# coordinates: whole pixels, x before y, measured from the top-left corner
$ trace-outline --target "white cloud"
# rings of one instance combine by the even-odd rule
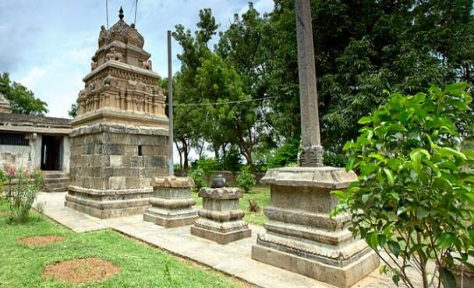
[[[45,76],[47,72],[45,69],[38,67],[33,67],[25,77],[19,81],[20,83],[30,89],[34,86]]]

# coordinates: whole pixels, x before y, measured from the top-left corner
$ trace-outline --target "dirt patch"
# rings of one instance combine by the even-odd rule
[[[11,211],[0,211],[0,216],[10,216],[12,214]]]
[[[117,274],[121,273],[122,269],[119,267],[115,266],[111,263],[97,258],[89,258],[87,259],[80,259],[67,261],[55,264],[47,265],[43,270],[43,277],[49,278],[55,280],[61,280],[73,284],[80,284],[100,281],[112,278]]]
[[[31,247],[36,246],[46,246],[50,245],[54,243],[63,241],[66,238],[62,236],[35,236],[31,237],[28,237],[20,239],[20,243]]]

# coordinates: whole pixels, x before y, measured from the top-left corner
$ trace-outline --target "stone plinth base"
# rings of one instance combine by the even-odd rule
[[[65,206],[83,213],[102,219],[127,216],[141,214],[149,207],[149,198],[152,194],[152,188],[115,190],[104,190],[90,189],[73,186],[68,186],[68,193],[66,196]]]
[[[242,220],[245,214],[239,207],[239,200],[242,196],[240,189],[236,188],[202,188],[199,192],[199,196],[203,198],[203,208],[198,212],[200,217],[191,228],[191,234],[200,237],[222,244],[227,244],[231,242],[246,238],[251,236],[251,232],[246,222]]]
[[[153,178],[151,184],[153,187],[153,195],[150,201],[151,207],[146,210],[144,214],[144,221],[151,222],[166,228],[170,228],[188,225],[191,225],[198,217],[197,212],[191,208],[195,203],[194,199],[192,198],[190,189],[194,184],[193,180],[189,178],[165,177],[163,178]]]
[[[361,279],[360,275],[367,275],[379,267],[379,259],[375,253],[369,253],[359,259],[359,261],[344,267],[337,267],[321,263],[317,261],[298,256],[297,253],[287,253],[274,249],[257,245],[252,245],[252,259],[290,271],[339,287],[350,287]]]
[[[191,233],[192,235],[207,239],[224,245],[232,242],[240,240],[246,238],[251,237],[251,230],[247,228],[243,230],[224,233],[213,231],[208,230],[200,227],[192,226],[191,229]]]
[[[349,230],[349,220],[346,216],[328,217],[331,211],[337,203],[337,198],[329,192],[333,190],[339,190],[347,188],[350,183],[358,179],[354,172],[347,172],[342,168],[323,167],[301,168],[286,168],[270,170],[260,182],[270,184],[271,194],[271,204],[263,211],[269,220],[264,225],[268,233],[258,235],[257,244],[252,247],[252,258],[258,261],[292,271],[338,287],[346,288],[351,286],[373,271],[380,265],[378,257],[362,240],[354,240]]]

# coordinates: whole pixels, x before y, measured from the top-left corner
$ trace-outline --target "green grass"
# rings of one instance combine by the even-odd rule
[[[269,205],[270,201],[270,192],[269,187],[256,186],[251,188],[251,191],[248,193],[243,193],[243,197],[240,200],[240,208],[244,211],[246,215],[245,214],[244,220],[252,224],[259,225],[263,225],[267,219],[263,212],[263,208]],[[261,212],[249,212],[249,204],[248,200],[251,199],[255,200],[261,208]],[[196,202],[196,206],[202,207],[202,198],[199,197],[197,193],[192,193],[193,197]]]
[[[81,234],[77,234],[47,220],[40,218],[35,212],[32,220],[22,225],[13,225],[7,224],[7,216],[0,216],[0,287],[237,287],[236,283],[214,271],[206,271],[201,267],[161,251],[131,240],[115,232],[108,230]],[[113,264],[122,268],[122,273],[109,280],[77,286],[70,285],[63,282],[56,282],[41,277],[42,270],[45,265],[63,261],[89,257],[95,257],[112,262]],[[19,244],[19,238],[38,235],[55,235],[67,237],[65,241],[56,243],[45,247],[29,247]],[[173,284],[171,286],[164,276],[165,264],[168,263]],[[0,211],[7,211],[7,206],[5,201],[0,199]]]

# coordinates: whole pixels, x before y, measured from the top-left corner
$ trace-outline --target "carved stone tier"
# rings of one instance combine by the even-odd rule
[[[162,91],[157,85],[160,78],[158,74],[148,70],[117,61],[112,60],[103,64],[89,74],[83,79],[86,84],[85,89],[80,92],[78,100],[79,118],[86,119],[88,115],[97,111],[106,109],[131,113],[150,118],[156,118],[162,121],[167,120],[164,112],[165,100],[166,98]]]
[[[183,226],[192,224],[198,217],[196,211],[192,207],[195,203],[195,202],[191,195],[191,189],[194,185],[193,179],[187,178],[179,178],[172,176],[161,178],[156,177],[152,179],[151,185],[153,186],[153,195],[150,201],[151,207],[146,210],[144,214],[144,221],[152,222],[163,227],[168,228]]]
[[[251,236],[251,232],[246,222],[242,220],[245,214],[239,207],[239,199],[242,197],[241,190],[237,188],[201,188],[198,195],[203,198],[203,209],[197,211],[200,217],[191,228],[191,234],[200,237],[222,244],[227,244],[231,242],[246,238]]]
[[[352,235],[348,228],[349,222],[346,216],[329,217],[329,213],[337,203],[337,198],[329,193],[333,190],[347,188],[350,183],[358,179],[354,172],[346,172],[344,168],[322,167],[300,167],[269,170],[261,182],[270,185],[271,193],[271,204],[263,211],[269,220],[265,223],[266,233],[257,235],[257,245],[252,246],[252,258],[258,261],[301,274],[332,285],[345,288],[351,286],[370,273],[379,266],[379,260],[375,253],[361,240],[354,240]]]
[[[66,197],[65,206],[101,219],[126,216],[138,214],[142,214],[149,205],[149,199],[152,194],[152,189],[151,187],[139,189],[100,190],[83,188],[75,186],[68,186],[68,194]]]

